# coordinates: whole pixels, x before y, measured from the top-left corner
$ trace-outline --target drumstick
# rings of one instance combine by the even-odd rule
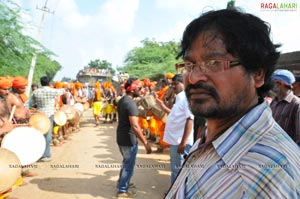
[[[16,106],[15,104],[12,108],[10,116],[9,121],[12,121],[13,116],[16,108]]]

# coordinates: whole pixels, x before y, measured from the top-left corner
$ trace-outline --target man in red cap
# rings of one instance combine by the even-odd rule
[[[147,154],[151,153],[151,147],[145,138],[138,123],[138,108],[136,104],[132,99],[139,96],[140,92],[139,80],[135,78],[129,78],[125,84],[126,95],[123,96],[118,103],[117,112],[118,110],[118,115],[117,138],[117,142],[118,146],[123,158],[122,164],[117,185],[118,192],[117,193],[117,197],[132,198],[136,196],[136,191],[128,189],[134,186],[130,182],[132,176],[133,176],[135,164],[136,157],[138,150],[138,145],[137,138],[142,142],[146,150]]]

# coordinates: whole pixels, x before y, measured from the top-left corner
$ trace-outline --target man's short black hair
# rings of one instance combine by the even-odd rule
[[[168,83],[166,79],[161,79],[161,83]]]
[[[131,86],[131,85],[134,81],[138,79],[139,78],[131,77],[129,78],[128,79],[125,84],[124,86],[125,90],[130,86]]]
[[[175,74],[173,78],[172,79],[173,82],[176,81],[183,83],[183,75],[181,74]]]
[[[44,86],[48,86],[49,85],[51,80],[50,79],[48,76],[44,76],[40,78],[41,85]]]
[[[192,45],[199,36],[207,32],[213,33],[215,37],[221,36],[226,48],[227,52],[231,54],[240,61],[245,70],[249,73],[264,69],[265,73],[264,85],[256,90],[260,97],[263,97],[267,91],[271,89],[271,76],[274,71],[276,62],[279,57],[280,53],[275,50],[281,45],[274,45],[270,39],[270,25],[254,15],[243,13],[235,9],[222,9],[224,10],[211,11],[203,14],[199,17],[193,20],[185,29],[181,43],[181,50],[177,56],[177,58],[182,57],[184,58],[185,53],[190,49]]]

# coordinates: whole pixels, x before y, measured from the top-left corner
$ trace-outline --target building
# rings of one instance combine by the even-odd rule
[[[281,54],[279,60],[277,61],[276,68],[279,69],[286,69],[290,71],[296,76],[300,76],[300,51],[296,51],[292,52],[286,53]]]
[[[78,72],[76,77],[77,81],[81,82],[82,83],[88,83],[91,85],[93,85],[96,81],[103,82],[109,81],[112,79],[112,75],[110,71],[107,69],[101,69],[91,68],[87,68],[82,70],[81,70]]]

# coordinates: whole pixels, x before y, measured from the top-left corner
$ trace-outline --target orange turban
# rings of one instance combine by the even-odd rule
[[[83,87],[81,83],[80,82],[76,82],[75,84],[75,88],[82,88]]]
[[[11,88],[12,86],[12,81],[9,79],[4,77],[0,77],[0,88]]]
[[[58,81],[54,83],[54,88],[60,89],[58,88],[63,88],[63,83]]]
[[[149,87],[151,85],[150,80],[149,78],[145,78],[143,82],[145,86]]]
[[[166,79],[172,79],[174,76],[174,74],[172,73],[168,73],[165,75]]]
[[[28,80],[25,78],[21,76],[17,76],[13,78],[12,83],[12,87],[16,89],[21,88],[23,88],[27,86],[28,84]]]

